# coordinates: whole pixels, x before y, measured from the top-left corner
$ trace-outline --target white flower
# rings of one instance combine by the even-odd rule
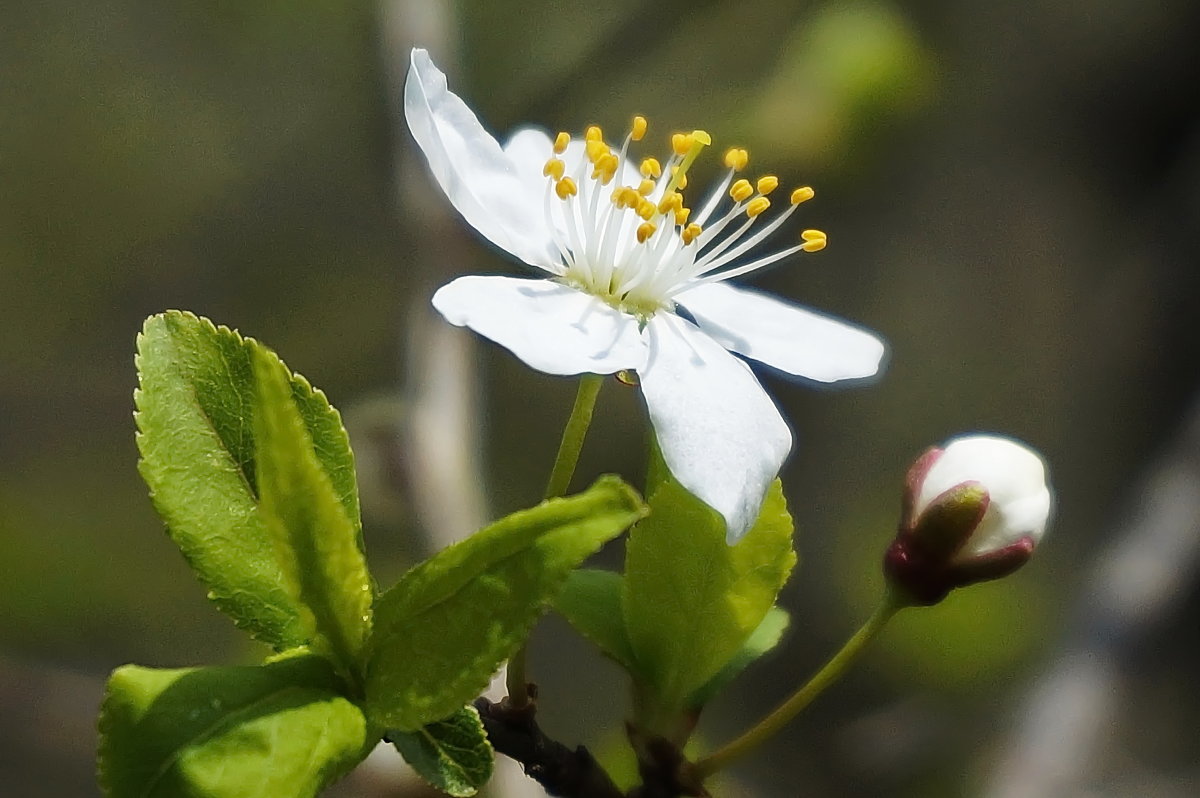
[[[917,518],[941,495],[961,484],[969,482],[978,483],[987,493],[989,501],[985,513],[960,551],[960,555],[982,555],[1002,549],[1027,537],[1036,545],[1044,534],[1051,508],[1051,494],[1046,482],[1044,462],[1037,453],[1020,443],[1004,437],[976,435],[959,437],[950,441],[933,462],[924,476],[914,503],[914,514]]]
[[[681,484],[725,517],[729,542],[736,542],[755,521],[764,495],[791,447],[791,432],[747,365],[729,352],[823,383],[875,375],[884,352],[883,342],[864,330],[724,282],[801,251],[815,252],[825,246],[825,234],[806,229],[799,244],[749,261],[739,260],[783,223],[813,190],[796,188],[785,211],[764,222],[777,178],[734,179],[749,159],[744,149],[727,152],[725,178],[694,211],[683,203],[688,169],[711,138],[701,130],[672,137],[672,154],[662,163],[650,157],[635,163],[628,149],[646,133],[646,119],[637,116],[619,148],[607,144],[599,128],[590,127],[582,140],[524,127],[501,148],[462,100],[447,89],[446,79],[422,49],[413,50],[404,98],[407,122],[441,188],[466,221],[494,244],[539,271],[539,279],[476,275],[457,279],[437,291],[432,302],[449,322],[469,328],[501,345],[536,370],[558,375],[636,371],[664,460]]]

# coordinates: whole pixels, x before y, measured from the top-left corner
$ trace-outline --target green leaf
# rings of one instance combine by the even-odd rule
[[[251,354],[262,348],[254,341],[189,313],[171,311],[148,318],[138,340],[139,387],[135,393],[137,440],[142,459],[138,466],[169,532],[221,610],[256,637],[280,650],[306,643],[308,634],[289,592],[258,506],[254,410],[257,398]],[[359,511],[352,454],[339,416],[323,395],[297,374],[290,377],[292,395],[313,444],[315,455],[360,539]]]
[[[494,751],[488,739],[478,712],[471,706],[465,706],[445,720],[432,723],[412,732],[390,731],[388,737],[409,765],[430,784],[441,791],[457,798],[474,795],[491,777],[494,761]]]
[[[114,672],[109,681],[100,716],[99,768],[101,785],[109,798],[260,798],[264,796],[311,797],[362,760],[379,737],[370,733],[362,710],[342,695],[343,687],[323,658],[304,654],[261,666],[158,670],[126,665]]]
[[[637,675],[638,670],[624,622],[622,607],[622,578],[620,574],[608,571],[591,569],[579,569],[570,574],[561,592],[554,602],[554,609],[565,617],[572,627],[628,671]]]
[[[260,515],[273,542],[288,595],[299,608],[300,617],[316,652],[332,655],[350,673],[358,672],[368,631],[373,592],[355,524],[348,518],[330,479],[320,465],[305,424],[293,400],[289,372],[279,359],[265,348],[257,348],[252,357],[257,386],[255,409],[256,469]]]
[[[654,696],[663,709],[685,709],[689,696],[713,679],[738,652],[769,611],[797,559],[792,547],[792,524],[778,479],[770,487],[755,525],[737,545],[726,545],[724,522],[719,514],[686,491],[661,465],[653,463],[649,473],[657,475],[649,498],[650,514],[632,529],[627,543],[623,599],[624,620],[633,654]]]
[[[636,493],[616,477],[603,477],[584,493],[551,501],[506,517],[412,569],[377,602],[367,677],[367,707],[372,720],[384,727],[412,731],[452,713],[482,691],[501,662],[508,658],[525,638],[546,604],[554,598],[572,569],[641,516],[645,509]]]
[[[712,679],[689,698],[688,704],[691,708],[700,709],[719,693],[749,665],[776,647],[780,641],[790,622],[789,613],[778,607],[772,607],[738,652]]]

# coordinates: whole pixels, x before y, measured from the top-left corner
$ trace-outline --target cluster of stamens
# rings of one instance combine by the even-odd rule
[[[790,193],[788,209],[749,234],[772,204],[769,197],[780,185],[777,177],[767,174],[754,181],[736,176],[747,169],[750,157],[745,149],[733,148],[724,153],[725,176],[694,214],[684,200],[688,171],[711,138],[704,130],[674,134],[671,138],[672,153],[665,165],[650,156],[639,162],[635,180],[627,163],[630,143],[643,140],[648,126],[645,118],[637,115],[619,151],[607,144],[598,125],[586,129],[581,158],[563,159],[572,141],[568,133],[558,133],[542,174],[547,177],[546,214],[564,264],[563,278],[625,310],[646,316],[671,303],[674,296],[697,281],[714,282],[752,272],[799,251],[816,252],[826,247],[826,235],[818,230],[803,230],[800,244],[732,268],[723,268],[774,232],[798,206],[815,195],[809,186],[797,188]],[[727,196],[733,205],[719,214]],[[744,216],[742,223],[730,229],[730,225]],[[560,201],[555,207],[552,195]]]

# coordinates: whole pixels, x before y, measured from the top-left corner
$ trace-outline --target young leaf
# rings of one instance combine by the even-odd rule
[[[293,400],[288,371],[274,354],[260,347],[251,356],[257,386],[253,428],[256,442],[256,469],[260,514],[274,545],[284,583],[316,651],[330,655],[349,672],[358,671],[369,625],[372,589],[356,529],[334,491],[333,484],[318,461],[303,420]]]
[[[604,477],[582,494],[553,500],[506,517],[412,569],[377,602],[367,675],[367,708],[373,721],[388,728],[413,731],[453,712],[480,693],[498,666],[521,644],[545,605],[557,594],[570,571],[641,516],[644,509],[636,493],[618,478]]]
[[[109,798],[177,798],[187,796],[210,798],[259,798],[263,796],[311,797],[362,760],[376,741],[360,708],[342,696],[342,687],[323,658],[304,654],[262,666],[159,670],[126,665],[113,673],[108,684],[100,715],[99,773],[102,786]]]
[[[413,732],[390,731],[387,736],[410,766],[432,786],[456,798],[474,795],[490,778],[493,770],[494,754],[477,711],[471,706],[465,706],[446,719],[429,724]]]
[[[683,709],[690,695],[711,680],[737,653],[773,605],[797,558],[792,548],[792,524],[778,479],[769,489],[758,520],[741,542],[727,546],[722,516],[687,492],[664,468],[651,468],[660,480],[649,497],[650,514],[632,529],[627,544],[622,607],[632,650],[653,694],[663,708]]]
[[[691,708],[700,709],[719,693],[749,665],[777,646],[790,621],[788,613],[779,607],[772,607],[738,652],[712,679],[689,698],[688,704]]]
[[[142,459],[138,466],[170,534],[209,591],[217,606],[256,637],[280,650],[305,643],[308,635],[285,585],[281,569],[259,511],[253,419],[257,398],[250,354],[261,347],[254,341],[189,313],[171,311],[148,318],[138,339],[139,388],[135,391],[137,440]],[[313,444],[315,455],[354,528],[356,538],[361,536],[353,459],[339,416],[323,395],[297,374],[290,377],[291,393]]]
[[[637,675],[638,670],[625,626],[622,611],[622,578],[620,574],[608,571],[591,569],[579,569],[570,574],[561,592],[552,605],[577,631],[628,671]]]

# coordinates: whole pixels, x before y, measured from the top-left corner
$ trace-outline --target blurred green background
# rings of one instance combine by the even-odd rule
[[[971,591],[896,624],[861,668],[725,786],[730,795],[982,795],[1016,729],[1020,701],[1073,634],[1096,559],[1118,535],[1148,465],[1176,439],[1200,377],[1200,5],[1184,0],[1051,0],[894,2],[479,0],[425,2],[46,0],[6,5],[0,56],[0,794],[18,796],[92,796],[93,719],[105,673],[125,661],[160,666],[241,661],[260,655],[211,607],[159,525],[137,474],[132,417],[134,336],[149,313],[185,307],[267,342],[344,410],[360,462],[370,562],[386,583],[431,544],[417,519],[410,407],[448,334],[424,316],[432,288],[453,274],[517,270],[452,219],[398,115],[398,89],[409,45],[428,46],[456,89],[498,136],[523,123],[579,132],[591,122],[616,130],[642,112],[655,133],[703,126],[724,146],[747,146],[753,166],[818,190],[798,225],[827,231],[830,249],[763,274],[757,285],[878,330],[890,343],[890,368],[875,386],[830,391],[763,376],[797,435],[784,478],[797,522],[801,565],[782,602],[794,615],[789,641],[711,708],[701,736],[719,743],[778,700],[856,625],[878,593],[877,560],[894,527],[901,476],[922,448],[969,429],[1005,431],[1044,452],[1059,497],[1053,530],[1036,562],[1013,579]],[[1122,655],[1121,704],[1090,778],[1136,795],[1195,795],[1200,647],[1195,576],[1179,561],[1172,597]],[[528,371],[509,354],[457,339],[482,433],[482,482],[493,515],[537,500],[574,384]],[[566,742],[606,746],[603,728],[618,729],[624,700],[617,674],[553,618],[538,633],[532,656],[548,729]],[[637,475],[644,431],[638,395],[613,384],[604,392],[580,479],[608,469]],[[341,795],[410,795],[380,783],[350,782]]]

